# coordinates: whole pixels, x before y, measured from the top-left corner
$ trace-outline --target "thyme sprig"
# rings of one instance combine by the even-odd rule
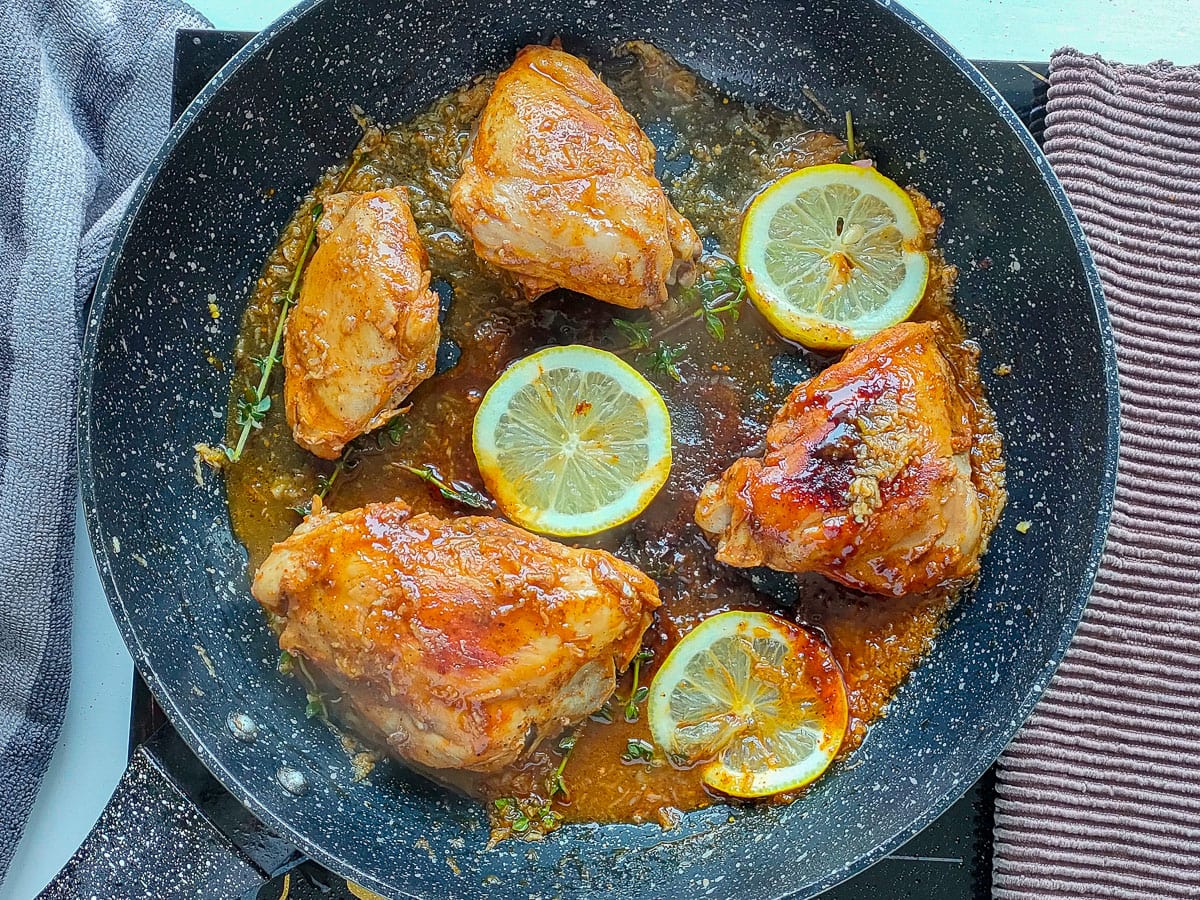
[[[577,729],[564,736],[558,743],[558,748],[563,754],[562,758],[550,777],[548,787],[549,797],[551,801],[557,796],[561,795],[565,797],[569,795],[563,775],[565,768],[578,739]]]
[[[318,477],[315,496],[323,500],[329,495],[343,474],[357,468],[362,456],[375,452],[368,443],[364,443],[366,436],[362,436],[346,446],[331,472]],[[403,415],[396,415],[374,434],[375,450],[382,451],[399,444],[409,425]],[[302,517],[306,517],[313,511],[311,502],[290,507],[290,509]]]
[[[661,341],[651,341],[651,327],[649,323],[616,318],[611,322],[628,344],[623,352],[638,351],[637,362],[651,372],[667,376],[678,382],[682,381],[682,376],[677,367],[676,363],[686,350],[686,345],[671,345]],[[673,330],[679,324],[677,322],[663,329],[663,333]]]
[[[357,451],[353,448],[347,447],[329,474],[318,476],[314,497],[323,501],[330,493],[341,476],[346,472],[352,470],[357,466],[359,461]],[[312,513],[312,503],[311,499],[308,503],[290,507],[292,511],[304,518]]]
[[[251,432],[261,426],[271,406],[271,399],[267,391],[274,367],[282,363],[280,348],[289,312],[294,305],[301,276],[310,256],[316,237],[318,223],[324,212],[324,203],[318,200],[310,212],[310,221],[305,239],[288,287],[282,299],[269,353],[262,357],[254,357],[252,361],[258,370],[260,377],[253,394],[239,399],[236,409],[235,422],[241,429],[238,439],[233,448],[223,445],[222,449],[227,461],[236,463],[240,460]],[[339,178],[332,192],[336,194],[343,190],[358,167],[364,153],[360,143],[346,169]]]
[[[628,349],[632,350],[645,349],[649,347],[651,334],[649,324],[644,322],[637,322],[613,317],[612,323],[626,340],[628,344]]]
[[[459,481],[446,482],[436,468],[431,464],[426,463],[418,467],[398,463],[400,468],[433,485],[444,498],[478,509],[492,509],[493,502],[467,482]]]
[[[255,358],[254,362],[260,373],[260,377],[252,397],[241,397],[237,404],[236,422],[241,428],[238,440],[232,449],[225,447],[224,452],[229,462],[236,462],[240,460],[251,431],[260,427],[271,405],[271,399],[267,392],[270,377],[275,365],[281,361],[279,353],[288,314],[295,301],[297,287],[315,240],[318,223],[324,211],[324,205],[318,201],[312,209],[309,229],[290,282],[282,300],[270,350],[266,357]]]
[[[652,372],[669,377],[678,382],[683,380],[677,364],[687,350],[687,344],[670,344],[663,338],[685,325],[699,319],[711,337],[719,342],[724,340],[728,325],[738,321],[743,303],[748,295],[738,265],[717,256],[716,261],[689,287],[679,295],[684,307],[695,307],[690,315],[682,315],[657,330],[648,322],[614,318],[611,322],[627,346],[618,355],[638,351],[638,362]]]
[[[700,304],[693,317],[701,319],[710,335],[718,341],[724,341],[726,325],[725,316],[733,324],[739,320],[742,303],[748,294],[738,266],[726,262],[709,271],[685,292],[684,298]]]
[[[652,372],[672,378],[675,382],[682,382],[683,378],[677,366],[678,361],[687,349],[686,345],[671,345],[660,341],[648,358],[647,365]]]
[[[567,797],[568,793],[563,774],[568,761],[577,741],[579,733],[576,729],[562,736],[557,745],[562,757],[557,767],[550,773],[547,783],[548,798],[543,801],[537,797],[522,799],[511,797],[502,797],[492,800],[499,826],[507,829],[509,833],[520,836],[535,837],[553,830],[562,821],[562,814],[552,807],[557,796]]]
[[[846,110],[845,118],[846,151],[838,158],[838,162],[845,164],[850,164],[864,161],[869,164],[870,158],[864,146],[856,138],[852,111]]]
[[[624,714],[626,722],[633,723],[638,721],[639,717],[638,705],[648,697],[649,686],[639,684],[642,664],[649,662],[653,656],[653,651],[647,648],[642,648],[635,656],[633,662],[633,676],[632,685],[629,697],[626,702]]]
[[[327,702],[337,703],[339,698],[328,701],[323,693],[318,690],[316,683],[306,666],[303,657],[292,654],[285,650],[281,650],[278,665],[278,671],[285,675],[293,675],[298,668],[306,689],[306,701],[305,714],[308,719],[319,717],[328,721],[329,717]]]

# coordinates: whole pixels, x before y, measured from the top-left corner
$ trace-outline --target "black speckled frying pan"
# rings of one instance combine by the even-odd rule
[[[1066,648],[1090,590],[1108,524],[1117,449],[1117,396],[1113,348],[1097,281],[1080,229],[1042,155],[999,97],[965,61],[901,8],[865,0],[692,2],[688,0],[311,0],[252,41],[201,94],[176,126],[140,188],[104,267],[87,330],[80,444],[83,491],[92,543],[110,602],[137,665],[179,732],[213,774],[271,828],[333,869],[389,896],[572,896],[611,891],[625,897],[809,896],[864,869],[928,823],[981,775],[1027,716]],[[193,444],[222,438],[229,377],[206,360],[231,357],[243,303],[283,223],[324,169],[347,154],[358,135],[347,108],[356,103],[384,122],[400,121],[477,72],[503,67],[521,45],[557,35],[571,48],[597,55],[630,38],[647,38],[734,94],[823,117],[812,96],[833,110],[851,108],[884,167],[946,203],[942,245],[961,270],[958,306],[983,350],[983,369],[1007,444],[1010,501],[976,587],[853,760],[790,807],[735,809],[719,806],[687,815],[679,828],[665,833],[655,825],[567,826],[539,844],[508,842],[488,852],[485,810],[385,765],[357,784],[334,734],[304,722],[301,687],[276,672],[277,647],[249,593],[245,556],[231,534],[223,484],[193,475]],[[215,321],[207,310],[214,294],[225,312]],[[1024,537],[1013,529],[1022,518],[1037,523]],[[1012,376],[991,377],[999,363],[1012,364]]]

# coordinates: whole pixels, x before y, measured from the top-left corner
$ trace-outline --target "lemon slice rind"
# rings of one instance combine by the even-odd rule
[[[751,203],[743,223],[738,259],[753,304],[783,336],[817,349],[845,349],[909,317],[921,299],[930,273],[929,257],[920,246],[922,227],[911,198],[900,187],[871,167],[831,164],[799,169],[768,186]],[[833,253],[842,252],[858,266],[853,282],[839,290],[853,292],[841,298],[828,289]],[[836,220],[844,221],[842,235],[836,233]],[[853,314],[836,307],[854,307]]]
[[[840,672],[831,681],[835,695],[828,708],[794,706],[770,684],[752,678],[755,662],[771,669],[789,665],[787,658],[801,646],[819,646],[798,626],[771,614],[733,611],[710,617],[686,635],[675,647],[654,677],[648,698],[648,720],[655,744],[678,763],[700,760],[703,783],[726,794],[746,798],[762,797],[804,787],[818,778],[833,761],[843,741],[847,724],[847,700]],[[747,712],[738,705],[753,708],[752,714],[782,726],[771,730],[743,726]]]
[[[591,347],[572,345],[547,348],[513,363],[486,393],[473,423],[473,446],[478,466],[488,489],[508,519],[536,532],[568,537],[595,534],[629,521],[646,507],[665,483],[671,467],[671,435],[669,414],[659,393],[641,374],[613,354]]]

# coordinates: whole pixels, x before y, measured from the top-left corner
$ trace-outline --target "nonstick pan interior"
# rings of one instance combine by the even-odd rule
[[[1116,448],[1115,365],[1099,291],[1078,227],[1048,169],[1010,111],[965,63],[899,9],[862,0],[701,4],[679,0],[522,0],[515,2],[329,0],[305,5],[252,42],[187,111],[143,185],[104,270],[88,329],[81,445],[82,475],[89,527],[108,597],[138,665],[179,731],[219,779],[269,825],[330,867],[388,896],[575,896],[610,890],[627,897],[808,895],[850,876],[928,823],[984,771],[1027,715],[1065,649],[1091,587],[1111,504]],[[193,468],[193,444],[222,438],[229,376],[207,358],[230,359],[244,301],[285,220],[325,167],[346,155],[358,136],[351,104],[384,122],[399,121],[476,73],[503,66],[522,45],[558,36],[570,50],[597,57],[628,38],[647,38],[737,96],[798,110],[833,130],[848,107],[886,170],[944,203],[943,248],[960,269],[959,308],[982,349],[982,369],[1007,442],[1010,500],[976,587],[861,750],[790,807],[715,807],[689,815],[670,833],[654,825],[568,826],[539,844],[509,842],[485,852],[488,830],[483,809],[386,764],[358,784],[336,734],[305,718],[302,687],[275,672],[278,650],[248,589],[245,556],[231,535],[221,479]],[[244,741],[226,724],[233,713],[256,723],[257,739]],[[1013,368],[1006,378],[990,374],[1002,362]],[[1024,518],[1034,523],[1027,535],[1013,529]]]

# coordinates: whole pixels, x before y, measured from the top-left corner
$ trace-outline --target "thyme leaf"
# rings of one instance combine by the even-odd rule
[[[667,755],[669,763],[678,768],[689,768],[690,762],[686,756],[677,752],[669,752]]]
[[[539,803],[528,801],[523,801],[513,797],[502,797],[493,799],[493,805],[498,815],[500,825],[513,834],[522,835],[530,831],[535,822],[541,825],[542,834],[551,830],[561,821],[561,815],[551,809],[550,803]]]
[[[306,717],[311,719],[315,717],[328,718],[327,710],[323,696],[318,693],[308,692],[307,697],[307,702],[305,710]]]
[[[271,396],[262,396],[257,398],[239,398],[236,407],[236,423],[246,429],[259,428],[271,406]]]
[[[609,725],[612,721],[611,699],[605,701],[599,708],[590,715],[591,720],[599,721]]]
[[[282,359],[277,355],[269,355],[262,357],[252,357],[251,361],[261,375],[268,374],[271,368],[275,365],[282,363]]]
[[[402,415],[396,415],[378,433],[376,437],[377,446],[381,451],[389,445],[393,447],[398,445],[402,437],[409,427],[407,420]]]
[[[641,739],[630,739],[627,743],[626,751],[622,755],[622,760],[628,763],[639,762],[651,762],[654,758],[654,749],[653,745],[646,741]]]

